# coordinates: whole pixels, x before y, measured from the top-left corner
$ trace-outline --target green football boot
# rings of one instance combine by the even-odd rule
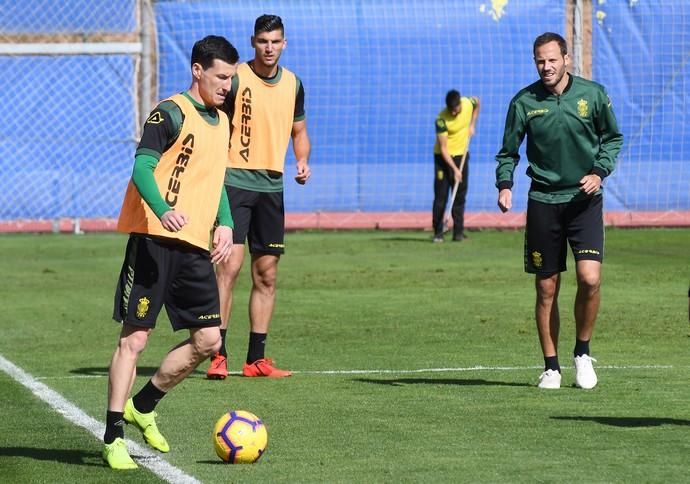
[[[128,452],[125,440],[121,438],[117,438],[110,444],[105,444],[102,454],[103,459],[112,469],[121,470],[137,469],[138,465],[133,461]]]
[[[131,398],[126,401],[124,412],[124,419],[128,424],[132,424],[141,431],[146,442],[155,449],[161,452],[169,452],[169,446],[164,436],[158,430],[155,420],[156,412],[143,413],[138,412],[134,406]]]

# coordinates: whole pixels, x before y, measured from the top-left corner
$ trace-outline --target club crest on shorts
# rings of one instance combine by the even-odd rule
[[[146,297],[143,297],[139,299],[136,310],[136,314],[137,318],[142,319],[147,315],[149,308],[150,304],[150,300]]]
[[[532,263],[535,268],[541,268],[543,264],[542,255],[540,252],[535,251],[531,253],[532,259]]]

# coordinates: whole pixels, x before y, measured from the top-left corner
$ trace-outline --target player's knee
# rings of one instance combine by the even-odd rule
[[[253,276],[253,282],[255,287],[263,293],[271,294],[275,292],[277,281],[277,267],[271,267],[264,270],[258,270],[254,272]]]
[[[255,285],[262,293],[271,294],[275,293],[276,286],[276,282],[277,278],[273,275],[263,275],[255,279]]]
[[[210,356],[219,352],[221,348],[221,340],[220,336],[215,340],[208,346],[207,351],[203,355],[207,357]]]
[[[236,268],[232,261],[228,261],[217,264],[216,276],[217,284],[221,287],[232,289],[239,273],[239,269]]]
[[[598,273],[594,272],[588,272],[586,273],[578,274],[578,286],[580,290],[584,291],[589,294],[594,294],[598,292],[600,288],[600,277]]]
[[[220,332],[216,326],[212,328],[203,328],[194,333],[193,342],[196,352],[203,357],[207,357],[219,352],[221,345],[221,339]]]
[[[121,337],[119,343],[120,350],[132,354],[138,355],[142,353],[146,346],[148,339],[149,331],[136,331],[128,334]]]
[[[558,274],[555,274],[546,276],[537,275],[535,282],[537,297],[540,300],[550,300],[554,298],[557,292],[558,284]]]

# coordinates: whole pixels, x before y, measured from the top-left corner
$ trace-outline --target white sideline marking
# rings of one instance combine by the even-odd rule
[[[46,403],[69,421],[85,429],[100,440],[105,430],[105,425],[89,416],[76,406],[67,400],[58,393],[42,383],[0,355],[0,369],[6,373],[12,378],[30,390],[33,394]],[[163,480],[175,484],[179,483],[200,484],[200,481],[168,463],[159,456],[127,438],[127,443],[130,453],[139,464],[147,468]],[[126,477],[122,471],[112,471],[118,472],[118,477]]]
[[[293,374],[400,374],[423,373],[458,372],[485,371],[518,371],[538,369],[543,369],[543,366],[479,366],[452,368],[433,368],[417,369],[399,370],[385,369],[363,370],[318,370],[312,371],[308,370],[300,371],[293,371]],[[669,369],[674,367],[671,365],[604,365],[597,365],[595,369],[613,369],[617,370],[640,369]],[[568,366],[562,366],[562,368],[573,368]]]
[[[292,370],[292,374],[331,375],[368,374],[405,374],[426,373],[488,371],[522,371],[539,369],[543,369],[543,366],[480,366],[464,367],[433,368],[413,369],[379,369],[359,370],[355,369],[351,370]],[[654,370],[661,369],[673,369],[674,365],[596,365],[596,369],[621,370],[648,369]],[[71,379],[88,378],[104,378],[108,375],[73,375],[71,376],[36,377],[37,380]],[[229,375],[240,375],[243,373],[236,371],[230,371]],[[566,369],[573,368],[572,366],[561,366]]]

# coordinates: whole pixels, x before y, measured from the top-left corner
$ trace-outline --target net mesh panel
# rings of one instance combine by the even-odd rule
[[[561,2],[542,1],[522,2],[430,2],[419,0],[403,0],[392,4],[386,1],[330,2],[307,1],[282,3],[253,1],[187,3],[156,2],[160,50],[160,93],[167,96],[186,84],[189,51],[197,38],[210,33],[228,36],[245,61],[254,57],[250,42],[255,18],[267,12],[283,17],[288,44],[280,63],[297,73],[305,85],[307,121],[313,145],[312,160],[313,177],[305,187],[294,184],[294,157],[289,149],[286,164],[286,209],[293,211],[430,211],[433,197],[433,153],[435,117],[444,106],[446,92],[453,88],[482,100],[477,136],[472,142],[468,210],[495,210],[497,193],[494,187],[495,155],[500,146],[506,110],[512,95],[536,78],[530,47],[536,32],[564,30],[565,7]],[[516,190],[525,190],[525,176],[517,176]]]
[[[620,128],[625,137],[617,169],[607,184],[607,208],[615,210],[638,211],[666,211],[690,209],[690,79],[690,3],[682,1],[661,0],[657,2],[632,1],[628,2],[609,2],[596,6],[593,13],[593,78],[606,86],[613,103]]]
[[[0,0],[0,32],[5,36],[13,34],[37,35],[54,34],[73,35],[135,32],[137,26],[137,12],[138,2],[133,0]],[[60,39],[51,39],[56,42]]]
[[[131,55],[77,55],[0,55],[1,87],[7,97],[0,112],[0,172],[0,220],[27,219],[49,219],[63,217],[117,217],[126,184],[131,171],[136,129],[136,57]],[[79,1],[21,0],[0,2],[0,43],[22,48],[27,45],[76,43],[82,40],[91,41],[136,40],[137,20],[137,2],[133,0],[99,0]]]
[[[450,88],[481,99],[481,113],[472,145],[467,210],[496,212],[495,155],[499,151],[508,102],[518,90],[536,79],[531,49],[534,37],[545,31],[565,32],[565,1],[428,1],[419,0],[342,2],[333,0],[265,1],[236,0],[158,1],[153,3],[158,65],[157,88],[159,100],[189,87],[189,56],[193,42],[208,34],[224,35],[237,47],[244,62],[254,56],[250,42],[255,18],[267,12],[283,17],[288,44],[280,63],[297,73],[305,85],[307,121],[312,142],[312,180],[303,187],[293,182],[295,158],[289,148],[286,160],[286,209],[290,211],[430,211],[432,202],[434,121]],[[0,84],[7,96],[0,115],[0,220],[117,217],[132,165],[140,124],[137,100],[143,89],[137,74],[142,59],[135,54],[20,55],[0,54]],[[593,2],[592,78],[607,87],[625,139],[616,173],[606,182],[607,210],[690,210],[690,86],[690,4],[684,0],[633,1],[621,2]],[[138,42],[143,0],[0,0],[0,42],[4,47],[39,43]],[[525,210],[528,183],[524,150],[515,174],[515,211]]]

